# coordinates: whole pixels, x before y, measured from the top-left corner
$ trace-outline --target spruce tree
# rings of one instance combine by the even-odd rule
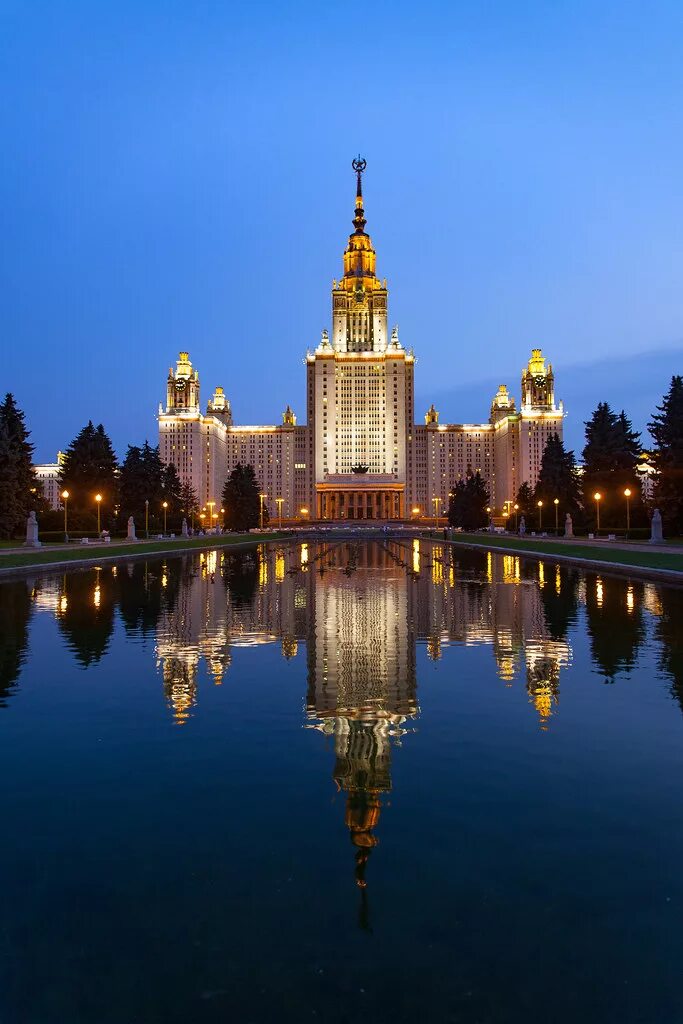
[[[194,521],[199,512],[199,502],[198,497],[194,488],[190,483],[186,482],[181,484],[180,493],[180,507],[181,517],[186,519],[190,527],[194,528]]]
[[[162,476],[162,486],[163,496],[162,500],[167,502],[167,518],[168,522],[179,526],[181,518],[181,509],[183,504],[182,497],[182,483],[179,477],[176,467],[173,463],[169,463],[164,468]]]
[[[260,521],[260,500],[259,496],[260,488],[253,467],[249,465],[243,466],[239,462],[231,473],[223,488],[222,499],[225,510],[224,520],[227,528],[233,531],[247,531],[258,526]]]
[[[673,375],[669,389],[647,427],[655,442],[654,464],[658,474],[655,486],[655,504],[660,509],[666,527],[669,531],[679,535],[683,533],[683,375]]]
[[[91,420],[72,441],[66,452],[60,475],[60,488],[69,490],[69,508],[75,513],[92,521],[96,513],[95,495],[99,492],[102,496],[101,508],[103,521],[110,520],[118,500],[117,460],[110,440],[101,424],[95,427]]]
[[[557,433],[553,433],[548,439],[543,454],[533,499],[536,508],[539,500],[543,501],[543,510],[549,510],[546,514],[546,523],[555,525],[555,499],[558,499],[558,526],[564,524],[564,519],[567,513],[571,515],[575,525],[581,502],[580,488],[573,451],[566,451],[563,442]]]
[[[534,495],[529,483],[525,481],[520,485],[515,499],[515,503],[518,507],[515,509],[518,527],[523,516],[525,521],[525,525],[527,529],[535,528],[537,510],[534,501]]]
[[[486,510],[489,500],[489,494],[478,470],[475,474],[468,474],[466,480],[457,482],[455,487],[449,496],[448,520],[451,526],[461,527],[465,530],[472,531],[486,526],[489,520],[489,515]]]
[[[23,413],[17,406],[12,394],[8,393],[0,407],[0,537],[11,538],[22,533],[28,514],[33,510],[40,511],[42,494],[33,470],[33,446],[29,441],[30,434],[26,427]]]
[[[595,493],[600,493],[600,522],[603,527],[625,526],[625,488],[631,491],[630,506],[632,522],[642,522],[644,517],[639,481],[635,471],[640,451],[640,434],[633,430],[631,422],[623,411],[618,415],[614,413],[608,403],[599,403],[590,420],[585,423],[586,444],[583,451],[583,463],[582,490],[584,511],[590,525],[595,526],[597,518]]]

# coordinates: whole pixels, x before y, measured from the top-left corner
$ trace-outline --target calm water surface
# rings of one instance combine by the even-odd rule
[[[0,584],[0,875],[0,1021],[4,1024],[357,1021],[674,1023],[683,1020],[681,984],[683,889],[683,591],[511,557],[393,541],[381,543],[296,544],[239,554],[212,552],[91,569]]]

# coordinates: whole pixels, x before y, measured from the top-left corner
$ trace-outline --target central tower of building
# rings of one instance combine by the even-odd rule
[[[372,519],[398,518],[405,514],[408,432],[413,421],[413,380],[414,356],[400,345],[397,327],[388,336],[386,283],[376,277],[376,254],[366,227],[361,179],[367,162],[359,157],[352,164],[357,180],[353,228],[343,256],[343,277],[332,285],[332,340],[324,329],[319,347],[307,356],[307,413],[313,441],[313,470],[317,516],[321,518]]]

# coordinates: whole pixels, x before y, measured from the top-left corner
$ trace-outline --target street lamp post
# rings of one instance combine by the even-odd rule
[[[69,491],[64,489],[61,496],[63,500],[64,504],[64,525],[65,543],[68,543],[68,505]]]
[[[553,503],[555,507],[555,527],[556,535],[558,534],[559,530],[558,520],[559,500],[558,498],[555,498]]]
[[[436,530],[438,527],[438,523],[439,509],[441,501],[440,497],[436,496],[432,499],[435,509],[435,521],[434,525]]]
[[[596,505],[596,533],[599,533],[600,527],[600,501],[602,496],[600,492],[595,492],[594,498]]]
[[[281,528],[282,524],[282,505],[284,500],[281,496],[276,499],[276,504],[278,508],[278,528]]]
[[[539,532],[542,531],[542,514],[543,500],[538,500],[537,504],[539,511]]]
[[[100,507],[102,499],[102,495],[98,493],[95,497],[95,499],[97,506],[97,527],[98,539],[101,531],[100,528]]]
[[[515,533],[519,532],[518,531],[518,514],[519,506],[516,502],[513,507],[514,507],[515,517]]]
[[[164,501],[162,504],[164,515],[164,536],[167,531],[167,514],[168,502]]]
[[[627,526],[627,539],[630,532],[630,498],[632,493],[630,488],[626,487],[624,491],[624,495],[626,499]]]
[[[149,501],[147,498],[145,501],[145,524],[146,538],[149,539]]]
[[[263,530],[264,505],[265,498],[268,498],[266,493],[259,493],[260,503],[260,529]]]
[[[306,507],[302,507],[300,510],[300,514],[303,518],[307,517],[309,513],[309,509]]]
[[[209,508],[209,525],[211,529],[214,525],[214,520],[216,517],[214,513],[214,509],[216,502],[212,500],[207,501],[207,505]]]

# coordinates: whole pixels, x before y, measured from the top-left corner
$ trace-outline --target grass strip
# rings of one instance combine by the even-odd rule
[[[0,569],[20,568],[49,565],[55,563],[90,561],[100,558],[108,560],[157,553],[172,554],[176,548],[178,553],[191,549],[219,548],[248,543],[255,544],[279,540],[291,536],[291,534],[269,534],[248,533],[250,534],[223,535],[212,537],[183,538],[104,545],[80,545],[68,548],[45,550],[35,549],[24,553],[0,554]]]
[[[563,555],[587,562],[598,561],[621,565],[683,572],[683,554],[662,551],[655,548],[651,551],[626,550],[610,548],[608,542],[599,546],[569,543],[561,541],[546,541],[535,538],[528,540],[470,534],[457,534],[453,539],[453,543],[515,552],[521,554],[529,553],[532,558],[534,553]]]

